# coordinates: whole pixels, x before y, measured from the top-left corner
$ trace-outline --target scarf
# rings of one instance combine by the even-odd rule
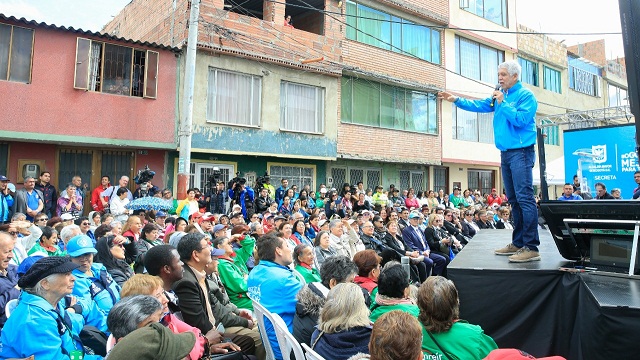
[[[375,299],[375,303],[381,306],[386,306],[402,304],[406,304],[415,305],[415,304],[411,299],[407,298],[393,298],[377,293]]]

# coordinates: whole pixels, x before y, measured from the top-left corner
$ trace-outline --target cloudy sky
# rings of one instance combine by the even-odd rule
[[[601,32],[620,32],[620,23],[618,0],[516,0],[517,23],[518,22],[540,32],[585,33]],[[87,30],[98,31],[131,0],[0,0],[0,13],[60,25],[78,27]],[[595,35],[591,36],[559,35],[554,37],[564,41],[568,45],[604,38],[606,42],[608,59],[624,55],[621,35]]]

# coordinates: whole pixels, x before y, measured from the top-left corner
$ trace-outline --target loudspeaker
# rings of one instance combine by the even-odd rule
[[[640,1],[636,0],[619,0],[619,5],[625,57],[628,86],[628,97],[631,110],[636,119],[636,134],[640,134],[640,94],[639,90],[640,84]],[[638,139],[636,135],[636,142],[639,146]]]

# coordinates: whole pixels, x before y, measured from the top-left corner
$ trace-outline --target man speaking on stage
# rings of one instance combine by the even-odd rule
[[[499,83],[491,97],[483,100],[470,100],[458,97],[447,92],[439,92],[438,98],[452,102],[461,109],[473,112],[494,112],[493,122],[495,145],[501,152],[501,166],[504,186],[508,200],[512,207],[514,226],[511,243],[504,247],[494,251],[498,255],[509,255],[509,262],[527,262],[540,260],[538,245],[540,244],[537,226],[538,214],[534,197],[532,169],[535,163],[535,151],[536,133],[535,116],[537,108],[537,101],[531,91],[522,86],[520,81],[521,67],[517,61],[505,61],[498,66],[498,77]]]

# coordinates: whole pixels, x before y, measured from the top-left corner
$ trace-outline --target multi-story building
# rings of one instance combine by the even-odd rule
[[[51,172],[53,185],[63,187],[76,175],[81,176],[84,184],[91,189],[100,184],[101,175],[109,175],[115,184],[121,175],[135,176],[136,171],[147,165],[158,173],[167,173],[167,150],[175,150],[176,96],[175,90],[177,58],[181,54],[177,48],[132,40],[104,34],[10,17],[0,14],[0,96],[3,106],[0,134],[0,172],[19,185],[26,176],[38,177],[41,171]],[[168,181],[159,175],[154,180],[154,185],[161,187]]]
[[[445,62],[447,91],[459,96],[474,99],[486,98],[492,93],[497,83],[497,67],[502,61],[516,59],[517,45],[514,0],[501,0],[497,1],[477,0],[475,1],[449,1],[450,21],[449,30],[445,31]],[[490,193],[492,188],[501,189],[500,155],[494,144],[493,124],[493,113],[482,114],[464,111],[447,102],[442,102],[442,167],[436,169],[434,188],[450,192],[453,187],[479,189],[484,193]]]

